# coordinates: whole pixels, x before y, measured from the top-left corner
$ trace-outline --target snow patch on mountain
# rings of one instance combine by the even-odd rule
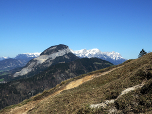
[[[40,56],[41,52],[38,52],[34,53],[22,53],[28,56],[29,57],[36,57]]]
[[[6,57],[2,56],[4,57],[0,57],[0,61],[3,60],[8,59],[10,57]]]

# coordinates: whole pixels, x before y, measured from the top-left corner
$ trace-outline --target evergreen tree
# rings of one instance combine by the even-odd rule
[[[148,53],[143,49],[142,49],[139,54],[138,57],[139,58]]]

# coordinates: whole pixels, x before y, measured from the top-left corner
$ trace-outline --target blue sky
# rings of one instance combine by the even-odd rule
[[[18,54],[22,53],[26,53],[41,52],[51,46],[59,44],[63,44],[68,45],[71,49],[75,50],[86,49],[98,48],[103,52],[109,52],[113,51],[118,52],[126,59],[134,59],[138,57],[138,55],[142,48],[147,52],[152,51],[152,0],[0,0],[0,57],[5,56],[14,57]]]

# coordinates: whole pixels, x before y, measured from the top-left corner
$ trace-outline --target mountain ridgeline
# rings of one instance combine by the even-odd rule
[[[6,58],[6,57],[1,60],[0,61],[0,71],[8,71],[16,68],[23,67],[27,64],[30,60],[39,56],[39,53],[33,53],[35,54],[27,53],[29,54],[24,53],[26,54],[19,54],[14,58]]]
[[[6,59],[2,61],[0,61],[0,71],[4,71],[3,70],[5,71],[8,70],[12,70],[12,69],[25,66],[27,62],[25,61],[27,60],[20,60],[9,58],[10,59]]]
[[[83,58],[81,59],[74,55],[66,45],[61,44],[59,45],[53,46],[47,49],[43,52],[42,52],[40,56],[29,61],[26,66],[19,71],[17,72],[12,76],[15,80],[13,81],[7,82],[9,83],[0,84],[0,92],[1,90],[0,97],[0,109],[4,108],[4,107],[18,103],[30,97],[46,90],[50,89],[54,87],[58,84],[67,79],[76,77],[83,74],[108,67],[113,65],[113,64],[107,61],[96,58]]]
[[[46,49],[45,52],[40,53],[36,52],[38,53],[28,53],[18,54],[15,58],[11,58],[11,59],[8,57],[0,57],[0,71],[6,71],[16,68],[20,67],[24,67],[29,61],[35,58],[40,56],[40,54],[43,55],[48,55],[59,50],[60,49],[66,48],[67,46],[60,45],[60,46],[57,47],[59,48],[55,48],[51,51]],[[117,65],[122,63],[127,60],[125,59],[117,52],[102,52],[98,49],[93,49],[87,50],[85,49],[74,51],[71,48],[70,51],[78,57],[83,58],[89,58],[96,57],[110,62],[114,64],[115,65]],[[50,49],[54,47],[56,46],[52,46]],[[15,61],[17,62],[14,62]]]

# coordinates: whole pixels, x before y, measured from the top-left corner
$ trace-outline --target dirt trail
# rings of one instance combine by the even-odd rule
[[[11,111],[4,114],[27,114],[27,112],[35,107],[37,103],[38,104],[39,102],[43,102],[48,100],[49,98],[54,96],[65,90],[71,89],[75,87],[77,87],[85,82],[86,82],[102,75],[105,75],[114,70],[119,68],[123,66],[124,65],[120,66],[116,68],[114,68],[108,71],[101,73],[97,75],[94,74],[86,76],[82,78],[71,82],[62,89],[55,92],[55,93],[48,96],[43,99],[35,101],[28,102],[28,103],[20,107],[18,107],[18,106],[13,109],[11,109]]]

